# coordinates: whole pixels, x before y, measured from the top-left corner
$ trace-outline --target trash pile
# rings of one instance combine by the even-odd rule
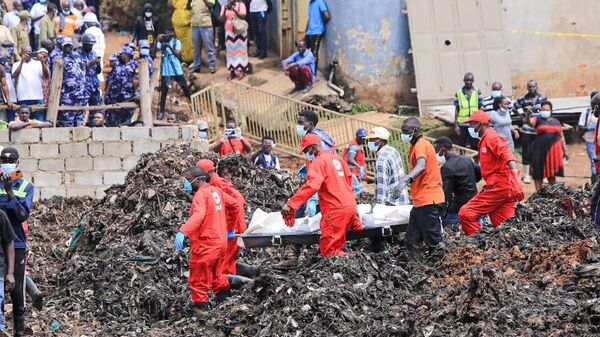
[[[499,229],[486,228],[474,237],[465,238],[457,226],[445,227],[448,242],[444,250],[424,257],[421,264],[407,261],[402,244],[388,245],[388,252],[377,254],[369,252],[367,240],[349,243],[354,255],[348,258],[321,259],[317,247],[305,248],[297,269],[282,272],[273,268],[283,251],[277,249],[243,251],[241,260],[261,267],[262,274],[251,288],[233,292],[234,296],[213,308],[209,315],[197,319],[190,309],[186,278],[187,257],[174,252],[172,240],[179,225],[186,220],[191,197],[181,189],[181,173],[201,158],[217,159],[211,154],[199,153],[184,145],[164,149],[155,154],[145,155],[127,177],[125,185],[112,187],[105,198],[92,206],[68,200],[40,204],[32,220],[32,232],[60,222],[51,236],[32,234],[31,245],[37,258],[32,275],[42,290],[48,293],[47,306],[42,312],[31,311],[36,318],[34,330],[45,336],[50,334],[50,322],[57,321],[61,327],[51,336],[293,336],[455,336],[592,335],[600,333],[600,252],[594,227],[589,220],[589,189],[572,190],[561,185],[546,188],[518,207],[517,216]],[[251,207],[274,210],[302,183],[292,174],[256,169],[242,156],[233,156],[221,160],[217,168],[240,189]],[[64,245],[83,213],[88,215],[86,229],[74,254],[64,261]],[[60,202],[73,207],[60,213],[67,222],[47,214]]]

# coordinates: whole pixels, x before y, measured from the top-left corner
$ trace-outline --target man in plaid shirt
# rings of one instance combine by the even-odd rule
[[[402,158],[396,149],[387,144],[390,134],[388,130],[382,127],[374,127],[367,137],[369,151],[377,152],[376,169],[376,190],[375,195],[377,204],[392,205],[405,205],[409,204],[408,192],[406,188],[402,189],[399,194],[396,190],[399,185],[402,177],[405,176],[405,171]]]

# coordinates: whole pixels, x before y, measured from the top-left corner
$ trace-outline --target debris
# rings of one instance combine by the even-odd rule
[[[408,262],[402,245],[388,245],[389,253],[371,254],[367,240],[348,243],[351,257],[321,259],[317,246],[305,250],[295,269],[283,272],[273,268],[281,251],[274,249],[241,251],[241,260],[261,267],[261,274],[251,287],[237,291],[226,301],[214,305],[209,315],[198,319],[190,307],[186,278],[187,258],[172,250],[172,239],[179,225],[186,220],[191,197],[180,188],[182,171],[202,157],[217,158],[182,145],[163,149],[157,153],[142,156],[137,167],[128,174],[125,185],[110,187],[105,198],[90,207],[89,202],[76,199],[55,199],[37,204],[31,222],[32,276],[47,294],[47,306],[42,310],[36,330],[45,335],[64,336],[199,336],[477,336],[596,335],[600,333],[600,266],[600,249],[596,238],[597,230],[586,215],[590,190],[583,188],[574,190],[558,185],[545,188],[517,207],[516,216],[498,229],[487,228],[467,239],[456,225],[445,228],[448,240],[446,248],[427,256],[420,263]],[[248,200],[249,206],[275,210],[302,183],[291,173],[256,169],[242,156],[230,156],[219,161],[218,169],[232,180]],[[51,253],[51,246],[62,247],[83,213],[90,214],[90,220],[74,254],[63,261]],[[576,218],[560,204],[566,197],[572,201]],[[51,320],[61,321],[60,332],[51,332]],[[150,188],[156,193],[148,198]]]

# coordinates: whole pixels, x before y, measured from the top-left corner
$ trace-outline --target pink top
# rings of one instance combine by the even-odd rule
[[[227,10],[225,5],[221,9],[221,15],[222,17],[225,12],[226,20],[225,25],[225,29],[229,32],[233,32],[233,26],[232,21],[236,14],[233,10]],[[233,7],[239,14],[240,15],[245,17],[247,13],[244,3],[240,2],[236,2],[233,6]]]

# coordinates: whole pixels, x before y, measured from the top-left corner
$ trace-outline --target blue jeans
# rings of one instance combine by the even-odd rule
[[[192,38],[194,49],[194,58],[193,63],[191,67],[193,69],[200,69],[202,61],[202,48],[205,47],[207,54],[207,60],[208,66],[210,70],[216,70],[216,50],[214,42],[214,31],[212,27],[192,27]]]
[[[266,27],[267,23],[267,12],[250,12],[250,23],[254,34],[254,38],[257,44],[257,53],[261,55],[266,55],[268,47],[267,44],[267,31]]]
[[[1,288],[0,295],[0,306],[3,310],[0,310],[0,329],[4,329],[6,328],[6,324],[4,314],[4,301],[5,297],[4,288],[4,277],[0,277],[0,290]]]
[[[32,111],[31,115],[31,119],[35,119],[41,121],[45,121],[46,119],[46,111],[40,110],[36,111]],[[40,105],[44,103],[42,98],[42,100],[20,100],[18,101],[18,105],[23,106]]]
[[[586,142],[586,151],[590,160],[591,164],[591,174],[594,175],[597,173],[595,167],[594,163],[595,155],[595,144],[592,142]]]

